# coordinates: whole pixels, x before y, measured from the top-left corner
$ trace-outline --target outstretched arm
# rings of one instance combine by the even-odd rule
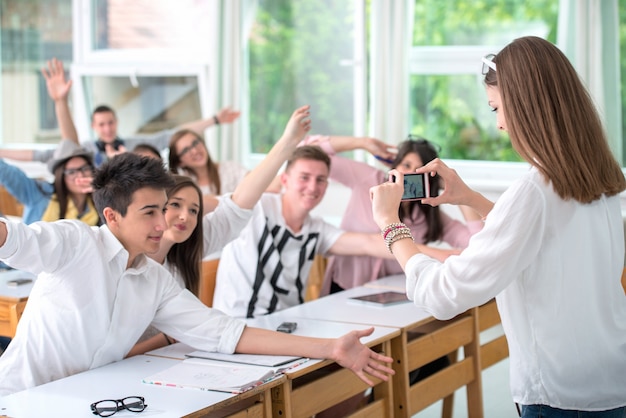
[[[206,119],[202,119],[186,123],[181,125],[176,128],[176,130],[187,129],[191,130],[201,135],[203,134],[205,129],[209,127],[213,126],[217,124],[228,124],[233,122],[240,117],[240,111],[236,111],[227,107],[223,108],[215,115]]]
[[[241,336],[235,351],[239,353],[300,356],[306,357],[332,360],[356,374],[363,381],[370,386],[374,385],[369,377],[374,377],[387,381],[394,372],[391,368],[385,365],[393,362],[392,358],[376,353],[361,343],[360,338],[370,335],[374,330],[374,328],[351,332],[337,339],[316,338],[299,336],[257,328],[246,327]]]
[[[55,58],[47,62],[47,69],[43,67],[41,71],[46,82],[47,90],[50,98],[54,101],[57,120],[58,121],[62,139],[70,139],[80,146],[77,132],[69,109],[68,98],[72,83],[71,79],[66,81],[64,72],[63,63]]]
[[[236,188],[231,197],[234,202],[240,207],[244,209],[251,209],[258,201],[263,193],[268,187],[276,175],[281,166],[292,154],[299,142],[310,129],[311,120],[309,110],[310,106],[306,105],[299,108],[294,111],[286,126],[283,134],[276,144],[272,148],[264,159],[250,172],[246,175]]]
[[[19,149],[0,149],[0,158],[4,158],[9,159],[20,161],[33,161],[34,156],[33,150],[25,149],[17,150]]]

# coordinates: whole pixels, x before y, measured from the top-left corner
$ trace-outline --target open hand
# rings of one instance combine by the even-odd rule
[[[305,105],[295,110],[291,116],[286,126],[282,137],[290,139],[297,143],[302,140],[311,127],[310,112],[310,105]]]
[[[72,83],[71,79],[66,81],[64,72],[63,63],[55,58],[51,60],[47,61],[47,68],[42,68],[41,73],[46,81],[46,85],[49,96],[53,101],[63,100],[67,100],[67,99]]]
[[[240,116],[241,112],[239,111],[232,110],[232,109],[228,107],[223,107],[225,108],[220,109],[218,113],[215,115],[217,118],[220,124],[226,124],[234,122]]]
[[[385,381],[389,380],[389,376],[395,374],[394,370],[384,364],[391,364],[393,359],[373,351],[360,342],[360,338],[371,335],[375,328],[372,327],[368,329],[357,331],[353,331],[339,338],[333,354],[333,359],[340,365],[345,368],[349,369],[359,377],[364,382],[370,386],[374,384],[368,376],[374,377]]]

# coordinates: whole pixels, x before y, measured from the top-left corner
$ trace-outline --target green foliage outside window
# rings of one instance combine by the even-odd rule
[[[507,135],[497,130],[495,115],[489,112],[481,75],[415,75],[411,76],[410,110],[411,114],[411,132],[425,137],[440,144],[442,149],[440,155],[445,158],[473,160],[509,161],[522,161],[513,149]],[[510,1],[498,0],[466,1],[417,0],[415,4],[415,16],[413,38],[413,47],[428,46],[469,46],[484,45],[503,46],[517,37],[533,33],[544,37],[552,42],[556,42],[557,0]],[[477,61],[476,69],[482,65]]]

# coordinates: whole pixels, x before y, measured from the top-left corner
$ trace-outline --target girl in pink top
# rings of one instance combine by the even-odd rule
[[[378,185],[388,180],[388,173],[367,164],[340,157],[335,153],[357,149],[364,149],[379,157],[393,161],[389,166],[405,173],[412,173],[421,166],[438,157],[436,145],[424,139],[411,136],[397,146],[397,155],[389,151],[396,148],[376,139],[334,136],[314,136],[307,138],[306,143],[320,145],[332,158],[330,178],[350,188],[352,192],[340,226],[343,230],[359,232],[380,232],[373,219],[369,191],[371,187]],[[442,212],[440,208],[422,204],[418,201],[402,202],[400,209],[400,218],[410,229],[416,243],[424,244],[444,242],[456,249],[462,249],[466,247],[471,236],[482,228],[482,222],[477,213],[467,208],[462,208],[466,223],[454,219]],[[322,295],[361,285],[365,283],[388,275],[403,274],[400,264],[394,260],[387,260],[366,256],[331,256],[329,260],[322,290]],[[430,179],[431,193],[440,189],[438,176]]]

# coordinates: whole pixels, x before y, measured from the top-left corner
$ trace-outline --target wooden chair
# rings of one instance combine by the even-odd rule
[[[13,338],[16,332],[17,325],[21,317],[26,305],[27,301],[22,301],[15,304],[11,306],[9,313],[9,321],[10,333],[9,337]]]
[[[0,213],[7,216],[12,216],[21,217],[23,212],[23,205],[12,195],[2,186],[0,184]]]
[[[305,297],[305,301],[309,301],[319,298],[322,288],[326,269],[328,262],[327,258],[322,255],[318,254],[315,257],[309,276],[307,284],[307,288]]]
[[[626,292],[626,266],[623,270],[623,272],[621,278],[621,282],[625,292]]]
[[[212,307],[216,281],[216,276],[219,263],[219,259],[214,259],[210,260],[206,260],[202,262],[201,271],[201,279],[199,289],[199,298],[203,303],[209,307]]]

